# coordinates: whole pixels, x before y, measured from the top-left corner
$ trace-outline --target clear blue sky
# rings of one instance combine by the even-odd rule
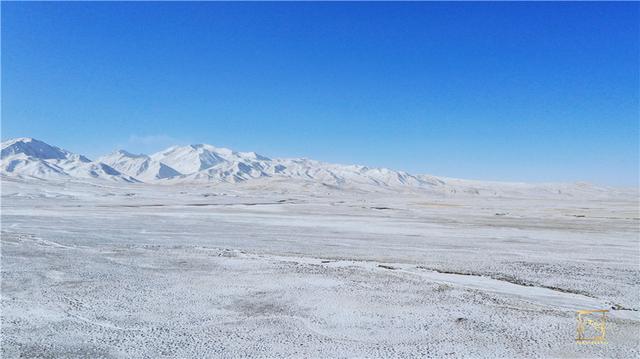
[[[278,157],[305,157],[340,163],[354,163],[462,178],[534,181],[585,181],[615,185],[637,185],[639,168],[639,59],[640,3],[102,3],[2,3],[2,139],[26,135],[93,157],[121,146],[135,152],[151,152],[173,144],[206,143]]]

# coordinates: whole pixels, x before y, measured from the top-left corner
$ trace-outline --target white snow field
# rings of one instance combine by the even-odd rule
[[[94,161],[32,139],[18,139],[2,143],[1,327],[1,357],[92,358],[291,357],[299,358],[354,357],[535,358],[631,358],[640,356],[640,220],[638,191],[577,184],[531,185],[454,180],[358,166],[332,165],[309,160],[280,160],[203,145],[176,147],[147,157],[121,151]],[[576,309],[608,309],[606,344],[576,344]]]

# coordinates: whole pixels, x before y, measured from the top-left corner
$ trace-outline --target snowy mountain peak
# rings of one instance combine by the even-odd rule
[[[84,156],[56,147],[32,138],[24,137],[2,142],[0,174],[8,175],[23,178],[56,179],[84,178],[103,179],[125,182],[138,182],[134,178],[124,175],[115,169],[101,162],[93,162]]]
[[[217,150],[219,150],[210,145],[200,145],[178,146],[174,146],[149,156],[154,160],[158,161],[170,167],[183,174],[189,174],[215,166],[217,164],[225,162],[225,160]]]
[[[99,158],[100,161],[108,165],[125,174],[142,181],[150,181],[179,176],[181,173],[170,167],[146,155],[142,154],[136,155],[124,150],[118,150],[110,154]]]
[[[257,152],[238,152],[239,156],[243,158],[256,160],[263,161],[270,161],[270,158],[261,155],[256,153]]]
[[[22,155],[28,157],[39,159],[69,159],[70,157],[74,157],[83,162],[90,162],[90,160],[81,155],[75,155],[70,152],[48,144],[42,141],[28,137],[22,137],[2,142],[1,158],[3,159],[11,156]]]
[[[28,143],[36,141],[37,142],[42,142],[30,137],[18,137],[20,138],[16,138],[5,141],[2,142],[2,147],[8,146],[19,142],[24,143]]]

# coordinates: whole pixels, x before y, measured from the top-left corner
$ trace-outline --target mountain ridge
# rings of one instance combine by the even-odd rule
[[[85,156],[71,152],[30,137],[21,137],[2,142],[1,149],[2,166],[0,170],[0,174],[11,176],[42,179],[104,179],[119,182],[135,183],[140,181],[118,171],[105,163],[90,160]]]
[[[198,144],[183,146],[173,146],[149,155],[132,153],[121,148],[92,162],[86,157],[29,137],[21,137],[2,142],[2,163],[0,175],[28,179],[92,179],[131,183],[174,184],[238,183],[259,179],[287,179],[318,183],[338,188],[381,189],[418,189],[440,193],[477,195],[482,194],[498,196],[531,191],[548,195],[567,195],[596,194],[616,190],[611,188],[579,183],[536,184],[469,180],[413,174],[403,171],[357,165],[332,164],[305,158],[271,158],[252,152],[239,152],[206,144]]]

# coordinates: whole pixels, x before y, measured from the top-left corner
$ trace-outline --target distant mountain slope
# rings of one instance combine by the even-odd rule
[[[99,161],[108,165],[124,174],[128,175],[144,182],[148,182],[161,179],[174,177],[182,175],[181,173],[166,165],[143,154],[135,155],[123,150],[118,150],[108,155],[98,158]]]
[[[411,174],[401,171],[355,165],[332,164],[308,159],[273,159],[251,152],[238,152],[205,144],[172,147],[148,156],[143,154],[135,155],[123,150],[118,150],[95,161],[31,138],[17,138],[2,143],[2,164],[0,171],[2,175],[23,178],[58,179],[103,179],[122,182],[136,182],[168,184],[227,183],[241,183],[253,180],[261,180],[255,184],[262,186],[279,185],[290,182],[314,184],[335,188],[365,190],[412,190],[427,191],[441,195],[553,197],[562,196],[568,197],[585,196],[637,195],[637,190],[622,190],[581,183],[535,184],[477,181]]]
[[[2,142],[1,148],[1,161],[0,174],[23,178],[56,179],[74,178],[83,179],[102,179],[121,182],[139,182],[135,178],[123,174],[106,164],[96,161],[92,161],[84,156],[76,154],[31,138],[19,138]]]

